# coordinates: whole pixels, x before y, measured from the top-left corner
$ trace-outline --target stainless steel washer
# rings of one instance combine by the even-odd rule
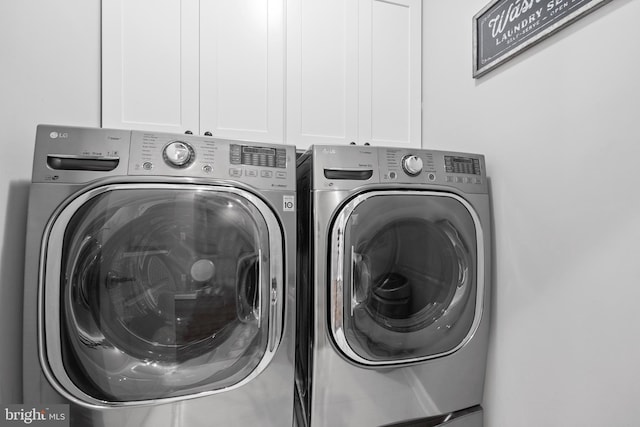
[[[295,154],[294,147],[150,132],[46,126],[38,126],[29,209],[25,281],[24,383],[25,403],[70,403],[72,426],[202,426],[291,425],[293,408],[295,292]]]
[[[343,425],[355,426],[414,425],[481,426],[483,390],[487,352],[491,279],[491,230],[489,193],[484,157],[476,154],[361,146],[313,146],[298,159],[299,240],[298,275],[298,308],[296,370],[296,411],[298,424],[316,427]]]

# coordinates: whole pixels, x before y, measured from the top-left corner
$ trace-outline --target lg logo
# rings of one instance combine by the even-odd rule
[[[67,132],[56,132],[54,131],[49,134],[49,135],[51,139],[59,139],[57,138],[63,139],[67,139],[69,135],[68,134]]]

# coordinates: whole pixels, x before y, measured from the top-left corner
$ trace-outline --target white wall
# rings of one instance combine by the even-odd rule
[[[640,198],[640,1],[615,0],[477,81],[472,78],[472,19],[490,0],[424,1],[423,146],[485,153],[492,180],[496,262],[492,332],[484,405],[487,427],[592,426],[634,426],[640,422]]]
[[[21,403],[22,351],[22,289],[27,198],[31,172],[36,124],[41,123],[100,126],[100,0],[22,0],[0,2],[0,336],[2,340],[0,351],[0,403]]]

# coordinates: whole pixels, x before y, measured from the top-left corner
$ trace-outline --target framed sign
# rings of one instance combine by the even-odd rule
[[[473,78],[479,77],[533,45],[611,0],[494,0],[473,17]]]

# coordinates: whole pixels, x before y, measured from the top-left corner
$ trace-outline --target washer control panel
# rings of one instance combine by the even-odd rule
[[[50,125],[39,125],[37,129],[32,178],[32,182],[71,183],[83,183],[106,177],[145,176],[151,177],[164,176],[211,179],[240,182],[258,189],[279,190],[295,190],[296,171],[295,167],[296,155],[294,146],[220,139],[178,134],[98,128],[90,128]]]
[[[129,175],[143,175],[156,176],[161,175],[223,179],[227,179],[244,182],[258,188],[271,189],[295,189],[295,151],[294,146],[218,139],[204,137],[137,131],[131,131]]]

